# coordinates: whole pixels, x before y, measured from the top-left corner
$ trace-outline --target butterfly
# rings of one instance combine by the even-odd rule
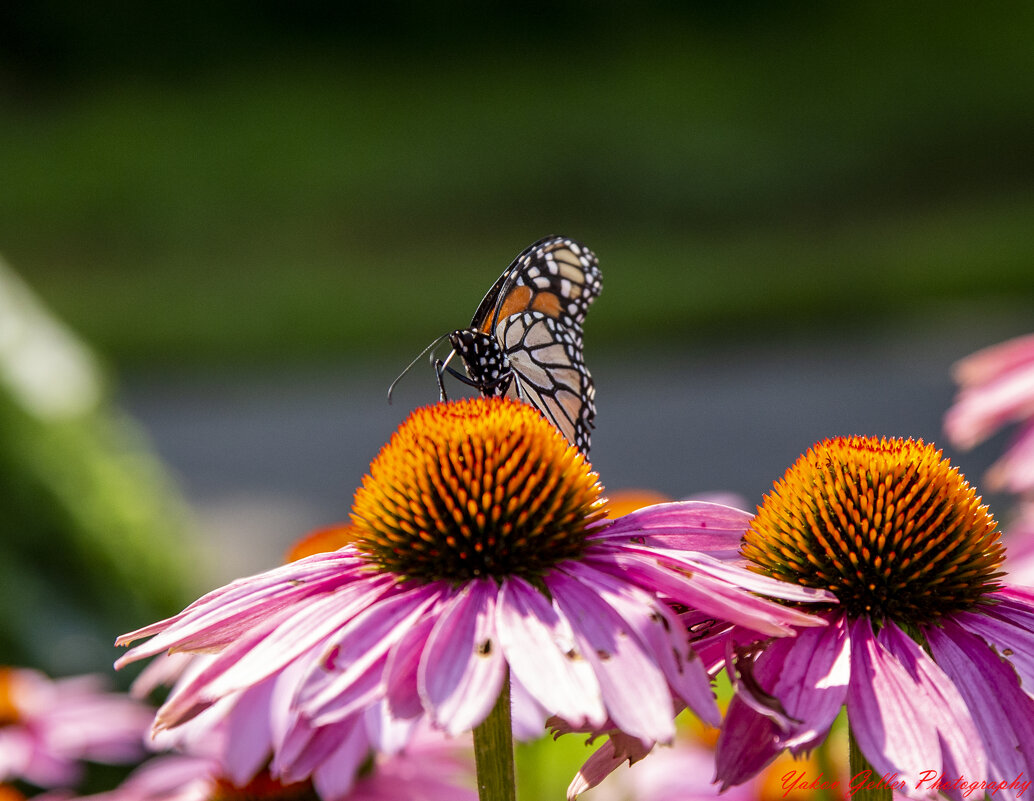
[[[536,241],[519,254],[493,285],[478,306],[469,327],[449,332],[425,349],[425,353],[446,337],[453,349],[446,358],[433,360],[442,400],[446,399],[444,376],[446,372],[486,396],[513,396],[536,407],[582,452],[588,454],[595,413],[593,381],[583,359],[583,322],[589,306],[601,291],[602,279],[596,256],[585,246],[567,237],[555,236]],[[466,376],[448,365],[457,354],[464,365]]]

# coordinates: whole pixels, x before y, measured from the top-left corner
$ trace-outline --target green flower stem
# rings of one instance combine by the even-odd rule
[[[502,689],[493,709],[485,720],[475,728],[473,733],[479,801],[515,801],[515,774],[511,719],[511,707],[509,675],[507,670]]]
[[[850,774],[849,787],[859,787],[851,796],[853,801],[891,801],[893,794],[891,787],[885,783],[880,775],[875,772],[859,748],[852,730],[849,725],[849,754]]]

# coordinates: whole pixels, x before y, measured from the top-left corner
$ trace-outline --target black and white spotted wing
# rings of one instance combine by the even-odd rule
[[[469,328],[452,332],[448,339],[463,362],[468,379],[446,367],[451,356],[439,364],[439,383],[443,369],[464,380],[485,396],[511,395],[535,406],[587,455],[595,414],[594,385],[584,362],[582,324],[589,306],[600,292],[602,279],[596,256],[582,244],[564,237],[548,237],[525,249],[499,278],[479,305]]]

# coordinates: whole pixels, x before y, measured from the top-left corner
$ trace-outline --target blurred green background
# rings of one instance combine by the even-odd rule
[[[493,279],[524,244],[556,231],[584,240],[600,253],[606,281],[588,333],[596,352],[820,331],[936,317],[963,303],[997,314],[1027,309],[1034,298],[1034,6],[1019,2],[984,8],[961,2],[897,4],[761,3],[445,3],[187,2],[165,5],[45,0],[0,11],[0,250],[60,314],[117,366],[267,363],[408,355],[450,326],[463,324]]]

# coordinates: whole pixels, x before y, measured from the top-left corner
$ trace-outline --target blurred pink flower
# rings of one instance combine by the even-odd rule
[[[364,764],[357,778],[342,788],[278,781],[262,770],[243,783],[227,774],[219,758],[204,755],[202,748],[191,754],[157,756],[136,770],[117,788],[109,792],[84,797],[78,801],[211,801],[237,798],[294,801],[313,797],[313,789],[321,801],[393,801],[400,798],[409,801],[474,801],[478,797],[472,788],[469,766],[457,756],[457,748],[440,737],[431,739],[415,738],[405,751],[391,755],[380,755]]]
[[[1004,566],[1011,583],[1034,588],[1034,498],[1028,496],[1011,510],[1012,514],[1008,527],[1008,551],[1009,557]]]
[[[960,389],[954,404],[946,414],[944,425],[949,439],[958,447],[968,449],[981,442],[1009,423],[1020,423],[1019,428],[1008,450],[990,469],[986,477],[988,486],[992,489],[1020,493],[1034,489],[1034,335],[1028,335],[986,348],[963,359],[955,365],[954,374]]]
[[[667,741],[674,735],[673,697],[713,724],[719,719],[708,676],[670,604],[678,604],[772,637],[823,622],[757,595],[800,602],[822,600],[825,593],[778,582],[722,562],[706,551],[734,549],[750,515],[709,503],[662,504],[605,522],[599,484],[581,455],[529,405],[495,399],[476,399],[417,409],[372,464],[352,508],[357,540],[335,552],[318,554],[213,591],[174,617],[119,638],[120,645],[152,636],[120,659],[117,666],[172,650],[216,652],[191,681],[178,685],[159,712],[158,728],[177,726],[227,696],[252,688],[290,669],[293,683],[287,708],[311,730],[346,721],[382,705],[397,720],[427,719],[452,735],[474,728],[490,713],[507,674],[529,703],[572,722],[615,727],[642,740]]]
[[[102,680],[94,675],[52,680],[36,670],[6,667],[0,669],[0,781],[22,780],[44,788],[65,788],[74,786],[81,777],[83,769],[81,762],[126,763],[141,758],[146,752],[144,741],[154,711],[124,695],[106,691]]]

